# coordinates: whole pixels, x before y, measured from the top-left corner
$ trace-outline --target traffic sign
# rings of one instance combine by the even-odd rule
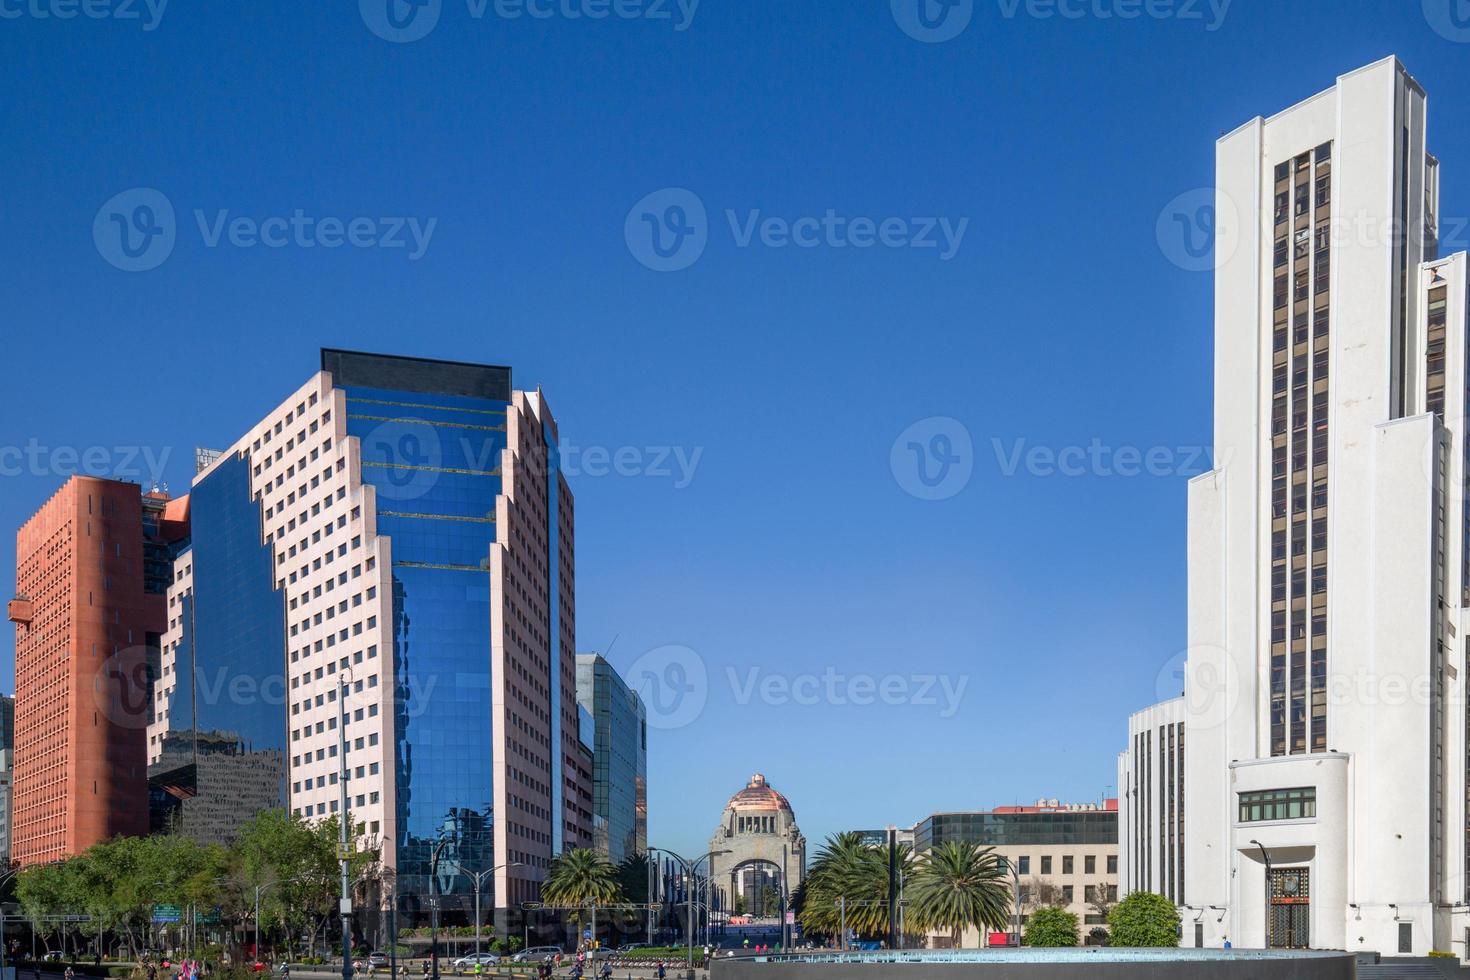
[[[153,923],[178,923],[182,921],[183,915],[181,906],[169,904],[158,904],[153,906],[152,919]]]

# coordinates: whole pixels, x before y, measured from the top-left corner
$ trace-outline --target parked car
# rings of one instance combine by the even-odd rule
[[[526,949],[515,954],[512,958],[513,963],[536,963],[548,961],[563,953],[560,947],[554,946],[541,946]]]
[[[456,970],[468,969],[472,971],[477,962],[482,965],[493,965],[499,962],[498,954],[482,952],[478,954],[470,954],[454,960],[451,965]]]
[[[376,968],[389,966],[389,957],[387,953],[380,951],[371,951],[368,955],[367,960],[369,965]]]
[[[604,946],[587,951],[587,958],[591,962],[612,958],[616,955],[616,951],[610,947]]]

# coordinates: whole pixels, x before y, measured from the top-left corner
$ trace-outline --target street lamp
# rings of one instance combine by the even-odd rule
[[[649,852],[661,852],[678,861],[686,872],[686,885],[687,919],[686,937],[687,951],[686,962],[688,971],[692,974],[693,969],[694,915],[693,889],[697,866],[709,858],[718,855],[732,853],[727,849],[711,850],[692,862],[676,853],[664,848],[648,847]]]
[[[431,853],[430,871],[431,950],[430,955],[432,975],[432,980],[440,980],[437,942],[439,917],[438,872],[439,860],[443,850],[452,840],[445,835],[436,843]]]
[[[260,901],[262,893],[274,885],[289,883],[298,879],[289,879],[279,880],[253,886],[254,898],[253,930],[254,934],[254,950],[253,954],[257,962],[261,961],[260,952]]]
[[[1016,947],[1020,946],[1022,912],[1021,914],[1020,883],[1018,862],[1010,858],[1006,858],[1006,864],[1011,873],[1013,884],[1013,906],[1014,940]]]
[[[458,864],[458,871],[472,879],[475,884],[475,951],[477,960],[481,952],[481,893],[483,880],[498,870],[526,866],[521,862],[511,862],[478,872],[471,871]]]
[[[1271,945],[1270,927],[1271,921],[1271,886],[1272,864],[1269,852],[1265,846],[1257,840],[1253,839],[1249,842],[1259,848],[1262,855],[1265,867],[1265,886],[1263,900],[1264,925],[1263,948],[1269,949]]]

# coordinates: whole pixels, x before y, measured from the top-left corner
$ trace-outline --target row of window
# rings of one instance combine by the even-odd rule
[[[1042,855],[1039,860],[1039,875],[1050,875],[1054,873],[1054,858],[1050,855]],[[1023,876],[1032,873],[1032,860],[1030,856],[1017,856],[1015,860],[1018,873]],[[1070,855],[1060,857],[1061,875],[1075,875],[1075,857]],[[1097,856],[1085,854],[1083,862],[1083,873],[1089,875],[1097,874]],[[1116,875],[1118,871],[1118,855],[1106,855],[1106,874]]]
[[[1252,792],[1239,793],[1239,822],[1246,823],[1281,820],[1312,818],[1316,816],[1316,792],[1314,787],[1305,787]]]

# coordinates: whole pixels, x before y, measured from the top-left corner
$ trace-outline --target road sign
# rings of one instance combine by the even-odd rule
[[[152,919],[153,923],[178,923],[182,921],[183,915],[181,905],[165,905],[161,904],[153,906]]]

